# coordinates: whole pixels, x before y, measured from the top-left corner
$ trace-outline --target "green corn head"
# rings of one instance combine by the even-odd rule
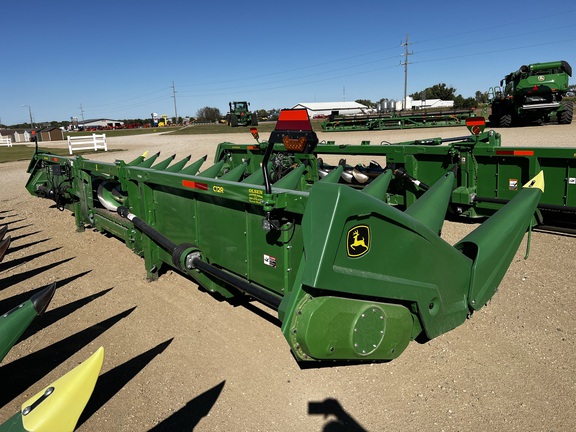
[[[171,266],[211,291],[228,298],[244,293],[277,310],[282,332],[298,360],[343,360],[366,361],[395,359],[413,339],[431,339],[458,326],[493,296],[537,211],[544,188],[541,167],[519,156],[499,154],[499,138],[476,124],[475,135],[449,140],[441,147],[442,139],[385,146],[319,144],[305,110],[284,110],[269,141],[250,145],[220,144],[213,166],[204,169],[205,157],[190,164],[189,157],[173,164],[173,157],[160,161],[158,153],[126,162],[105,163],[38,152],[30,162],[27,188],[32,195],[53,199],[59,207],[73,211],[78,232],[89,226],[121,238],[129,249],[143,257],[148,279],[155,280],[161,267]],[[473,200],[484,192],[479,174],[493,171],[489,158],[499,161],[504,157],[510,160],[510,177],[515,185],[490,200]],[[491,215],[485,223],[452,247],[439,236],[447,209],[469,218]],[[348,166],[345,162],[331,167],[323,163],[318,154],[386,155],[388,165]]]

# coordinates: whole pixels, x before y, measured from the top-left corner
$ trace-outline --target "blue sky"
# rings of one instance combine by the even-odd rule
[[[403,47],[399,45],[409,36],[408,94],[413,93],[438,83],[447,83],[466,98],[496,85],[503,76],[525,64],[566,59],[576,70],[576,5],[573,0],[505,2],[501,1],[407,1],[403,2],[365,1],[222,1],[208,2],[180,1],[118,1],[101,0],[97,2],[29,0],[25,2],[5,2],[2,7],[0,90],[0,122],[7,125],[29,122],[29,105],[35,122],[68,120],[74,116],[81,118],[81,105],[86,118],[148,118],[152,112],[174,116],[173,81],[176,89],[176,105],[179,116],[194,115],[202,106],[218,107],[224,114],[231,100],[248,100],[252,109],[286,108],[301,102],[324,102],[361,99],[402,98],[404,89]]]

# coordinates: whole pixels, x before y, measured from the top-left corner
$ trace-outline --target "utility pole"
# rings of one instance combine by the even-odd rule
[[[85,121],[84,116],[84,112],[82,104],[81,103],[79,108],[80,108],[82,120],[82,125],[84,129]]]
[[[34,128],[33,120],[31,111],[31,107],[28,105],[22,105],[23,107],[27,107],[29,111],[29,115],[30,119],[31,130],[35,129]]]
[[[175,115],[175,122],[177,125],[178,121],[177,107],[176,100],[176,94],[174,81],[172,81],[172,86],[174,103]]]
[[[404,65],[404,75],[405,73],[404,82],[404,96],[402,104],[403,111],[404,110],[406,109],[407,95],[407,91],[408,69],[408,64],[411,64],[408,60],[408,56],[414,54],[413,51],[409,52],[408,50],[409,44],[410,46],[409,40],[409,36],[410,35],[406,34],[406,42],[400,45],[405,47],[405,53],[403,54],[405,57],[404,62],[401,62],[400,65]]]

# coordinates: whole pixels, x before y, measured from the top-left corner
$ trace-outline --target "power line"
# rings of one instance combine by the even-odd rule
[[[544,19],[556,17],[561,16],[565,17],[572,13],[576,11],[576,9],[572,9],[568,10],[564,10],[560,12],[548,15],[542,15],[538,13],[534,15],[534,17],[523,20],[513,21],[497,25],[489,26],[482,26],[482,31],[491,30],[499,28],[509,28],[516,24],[521,24],[532,21],[542,22]],[[440,36],[433,38],[423,40],[413,43],[425,43],[442,39],[458,37],[469,34],[475,34],[479,31],[474,26],[473,30],[453,34],[444,36]]]
[[[535,47],[549,45],[557,45],[558,41],[553,41],[551,42],[546,42],[537,44],[533,44],[521,46],[517,46],[513,47],[481,52],[473,52],[473,53],[454,56],[439,58],[427,60],[423,60],[414,62],[415,63],[424,63],[440,61],[449,60],[460,58],[469,57],[476,57],[480,55],[483,55],[496,53],[510,51],[516,51],[520,49],[534,48]],[[564,42],[569,42],[576,41],[576,37],[571,39],[564,40]]]

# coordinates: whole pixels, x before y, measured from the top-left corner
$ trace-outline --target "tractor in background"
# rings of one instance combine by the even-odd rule
[[[229,111],[227,115],[227,124],[232,127],[245,126],[254,126],[258,125],[258,121],[257,114],[249,111],[250,103],[245,101],[236,101],[232,102],[229,102]]]

